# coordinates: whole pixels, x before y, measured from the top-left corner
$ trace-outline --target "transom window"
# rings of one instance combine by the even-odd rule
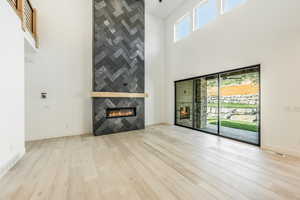
[[[179,20],[178,21],[175,25],[174,29],[174,41],[176,42],[186,37],[190,34],[191,30],[191,15],[188,13]]]
[[[235,8],[236,7],[246,2],[248,0],[222,0],[223,12],[228,12]]]
[[[196,30],[203,27],[204,26],[215,19],[216,19],[219,14],[218,4],[218,0],[205,0],[205,1],[199,4],[194,10],[194,30]]]
[[[199,0],[200,2],[193,10],[193,18],[190,13],[187,14],[178,20],[174,25],[174,42],[176,42],[190,35],[191,32],[202,28],[217,18],[222,14],[228,12],[241,5],[247,2],[249,0]]]

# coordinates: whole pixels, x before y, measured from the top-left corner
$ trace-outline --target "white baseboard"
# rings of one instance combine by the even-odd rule
[[[0,179],[13,167],[16,165],[19,160],[21,160],[21,159],[25,154],[25,149],[24,149],[20,152],[13,155],[11,159],[4,164],[0,169]]]
[[[26,142],[38,141],[42,140],[53,139],[67,137],[77,136],[88,135],[92,135],[92,133],[82,133],[80,134],[71,134],[56,136],[47,136],[39,138],[26,138]]]
[[[157,123],[155,124],[150,124],[145,126],[146,128],[156,126],[163,125],[167,125],[168,126],[172,124],[164,123]]]
[[[300,158],[300,152],[295,150],[280,148],[282,147],[278,147],[266,145],[263,145],[262,144],[261,149],[265,151],[269,151],[280,154],[290,156],[296,157]]]

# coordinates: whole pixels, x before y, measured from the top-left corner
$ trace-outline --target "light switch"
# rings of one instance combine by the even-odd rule
[[[300,107],[299,106],[295,106],[294,108],[294,112],[300,112]]]

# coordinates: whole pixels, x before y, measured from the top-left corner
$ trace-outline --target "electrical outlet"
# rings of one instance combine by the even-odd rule
[[[300,107],[298,106],[285,106],[284,109],[286,112],[290,112],[299,113],[300,111]]]
[[[292,110],[293,109],[289,106],[285,106],[284,109],[286,112],[291,112]]]
[[[300,112],[300,107],[299,106],[295,106],[294,108],[294,112]]]
[[[43,106],[45,109],[50,109],[50,106],[46,104]]]

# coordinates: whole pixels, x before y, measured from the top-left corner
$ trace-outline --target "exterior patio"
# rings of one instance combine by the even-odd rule
[[[243,141],[254,144],[259,144],[259,136],[258,132],[249,131],[245,130],[238,129],[226,127],[221,126],[220,133],[220,135],[231,138]],[[216,132],[217,128],[217,125],[208,124],[207,126],[208,127],[201,130],[211,132]]]

